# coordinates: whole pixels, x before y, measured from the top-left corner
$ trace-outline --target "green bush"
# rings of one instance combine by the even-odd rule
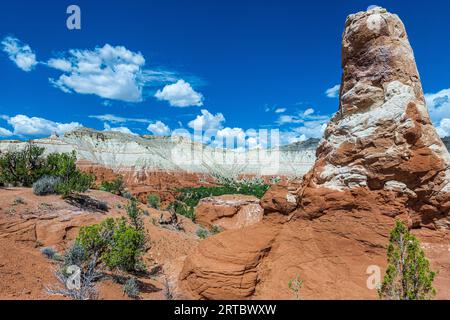
[[[418,240],[415,236],[410,233],[406,225],[400,221],[396,221],[396,225],[391,232],[387,254],[388,265],[384,279],[379,291],[380,298],[396,300],[427,300],[435,297],[436,291],[433,287],[433,283],[436,273],[430,270],[430,265]]]
[[[149,194],[147,197],[147,205],[152,208],[157,209],[161,208],[160,207],[160,197],[157,195]]]
[[[108,250],[104,258],[104,260],[107,266],[112,269],[117,268],[124,271],[133,271],[142,269],[142,264],[140,259],[143,253],[145,242],[145,236],[143,232],[135,229],[133,226],[127,224],[125,220],[121,220],[118,225],[114,233]]]
[[[135,216],[133,212],[130,216],[130,224],[123,218],[116,220],[109,218],[99,224],[82,227],[75,242],[81,246],[88,256],[97,256],[100,262],[102,262],[111,269],[117,268],[124,271],[138,271],[143,269],[143,265],[141,261],[141,257],[144,252],[146,240],[143,225],[140,221],[140,216],[141,212],[138,210]],[[132,202],[127,206],[133,210],[136,208]]]
[[[94,181],[94,176],[78,171],[74,171],[71,175],[67,180],[63,180],[56,185],[56,192],[64,197],[62,198],[66,198],[70,196],[74,193],[79,193],[86,192],[92,185]]]
[[[118,176],[115,180],[111,181],[103,181],[100,186],[100,190],[118,195],[122,195],[122,192],[123,194],[125,188],[122,176]]]
[[[88,174],[80,172],[76,167],[76,154],[74,150],[71,154],[63,153],[53,153],[48,156],[47,161],[47,168],[50,173],[60,178],[62,180],[56,186],[56,191],[64,197],[68,197],[74,193],[86,192],[92,185],[94,181],[94,177]]]
[[[223,228],[217,225],[212,225],[211,229],[210,230],[211,234],[213,234],[214,235],[219,233],[223,231]]]
[[[30,187],[37,180],[46,173],[46,160],[43,155],[44,149],[28,143],[26,147],[20,150],[6,152],[0,155],[0,182],[4,184],[10,184],[14,186],[19,186]]]
[[[199,228],[196,233],[199,238],[202,239],[206,239],[209,235],[208,231],[202,228]]]
[[[76,167],[76,154],[74,150],[72,153],[52,153],[45,157],[43,155],[45,149],[27,143],[27,146],[21,150],[6,152],[0,156],[0,183],[29,187],[36,183],[36,194],[46,194],[56,192],[66,197],[75,192],[85,192],[92,185],[94,178],[90,175],[80,172]],[[47,175],[55,177],[38,181],[42,178]],[[59,179],[58,183],[53,179]]]

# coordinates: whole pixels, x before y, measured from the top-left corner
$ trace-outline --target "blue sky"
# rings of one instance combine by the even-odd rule
[[[281,131],[283,143],[321,136],[323,125],[338,108],[338,98],[329,89],[339,84],[341,75],[340,63],[341,37],[346,16],[375,4],[399,14],[406,26],[416,59],[432,117],[441,135],[450,135],[450,68],[448,32],[450,25],[450,3],[444,0],[412,1],[366,1],[362,0],[278,1],[231,0],[223,1],[145,1],[139,0],[117,1],[58,1],[50,0],[32,1],[17,0],[2,3],[0,14],[0,116],[0,139],[26,139],[45,136],[54,131],[62,133],[78,125],[104,130],[118,130],[140,134],[169,134],[179,127],[191,130],[196,123],[224,135],[249,136],[247,129],[277,128]],[[81,30],[68,30],[66,26],[66,9],[71,3],[81,7]]]

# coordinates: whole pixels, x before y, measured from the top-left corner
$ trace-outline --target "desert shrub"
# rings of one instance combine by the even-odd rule
[[[87,258],[87,254],[84,248],[80,243],[74,241],[73,245],[66,250],[63,257],[64,264],[65,266],[69,266],[73,265],[82,266],[84,262],[85,262]]]
[[[101,223],[89,226],[85,226],[80,229],[76,242],[77,243],[82,246],[82,247],[88,256],[97,255],[95,256],[101,257],[105,254],[110,244],[116,228],[116,223],[113,218],[108,218]]]
[[[91,186],[94,181],[94,177],[88,174],[79,171],[76,167],[76,154],[73,150],[72,153],[53,153],[48,155],[47,160],[47,172],[52,175],[57,177],[61,180],[56,186],[56,192],[66,198],[67,197],[74,193],[79,193],[87,191]]]
[[[58,257],[58,255],[57,251],[53,248],[49,247],[46,247],[41,249],[41,253],[47,258],[52,260]]]
[[[103,181],[100,186],[100,190],[118,195],[121,195],[124,191],[125,188],[122,176],[118,176],[115,180],[111,181]]]
[[[433,287],[433,283],[436,273],[430,270],[430,265],[426,257],[418,239],[410,233],[406,225],[400,221],[396,221],[396,225],[390,234],[389,243],[387,254],[388,265],[384,279],[379,291],[380,298],[392,300],[427,300],[433,298],[437,291]]]
[[[37,194],[44,193],[53,189],[53,191],[67,197],[75,192],[85,192],[93,183],[93,177],[76,169],[76,154],[74,150],[71,154],[63,153],[52,153],[45,157],[43,155],[44,149],[28,143],[25,148],[15,151],[10,151],[5,153],[0,156],[0,181],[5,184],[29,187],[45,176],[52,176],[60,180],[55,185],[48,179],[39,182],[36,186],[36,190]]]
[[[160,207],[160,197],[158,195],[150,194],[147,197],[147,205],[152,208],[157,209],[161,208]]]
[[[48,294],[56,294],[65,296],[75,300],[85,300],[96,299],[98,295],[95,287],[95,283],[98,279],[100,275],[96,272],[97,256],[94,255],[80,266],[76,266],[72,265],[68,266],[64,266],[54,273],[60,285],[58,286],[47,286],[46,290]],[[78,279],[74,283],[72,278],[75,272],[77,272],[76,267],[79,271]]]
[[[94,177],[88,174],[76,171],[71,174],[71,176],[66,180],[61,180],[61,182],[56,185],[56,190],[58,194],[62,195],[63,198],[66,198],[70,196],[74,193],[82,193],[87,191],[92,185],[94,181]]]
[[[29,187],[46,172],[46,160],[43,155],[44,149],[28,143],[26,147],[20,150],[16,150],[5,152],[0,155],[0,182],[6,184],[10,184],[14,186],[20,186]]]
[[[212,225],[210,232],[214,235],[219,233],[223,231],[223,230],[220,226],[216,225]]]
[[[124,283],[123,288],[123,292],[129,297],[133,299],[135,299],[139,298],[140,292],[139,285],[138,281],[134,278],[130,278]]]
[[[138,206],[138,202],[136,199],[132,198],[125,207],[126,212],[132,226],[137,230],[143,230],[144,228],[142,219],[143,211]]]
[[[55,194],[57,185],[60,183],[60,178],[54,176],[44,175],[35,182],[33,183],[32,188],[33,188],[33,192],[35,195],[42,196],[50,194]]]
[[[142,263],[140,259],[144,251],[145,245],[145,236],[143,232],[134,228],[133,226],[129,225],[122,219],[118,224],[118,225],[114,233],[109,247],[105,257],[105,262],[108,267],[112,269],[117,268],[124,271],[133,271],[142,269]]]
[[[199,238],[202,239],[206,239],[209,235],[208,231],[202,228],[199,228],[196,233]]]
[[[110,218],[98,224],[81,228],[78,236],[76,242],[80,244],[87,254],[87,256],[98,256],[100,261],[104,263],[111,269],[117,268],[124,271],[138,271],[143,269],[143,265],[141,261],[141,257],[144,252],[146,240],[143,228],[138,228],[132,224],[128,224],[125,218],[115,220]]]

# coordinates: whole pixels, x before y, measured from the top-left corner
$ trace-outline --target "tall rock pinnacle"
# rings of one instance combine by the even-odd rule
[[[389,13],[384,8],[376,7],[365,12],[350,15],[346,20],[342,49],[342,65],[343,71],[339,110],[329,124],[317,152],[317,160],[313,168],[306,177],[301,197],[300,215],[314,217],[324,214],[329,210],[355,209],[366,210],[381,210],[383,214],[394,216],[408,214],[414,226],[424,225],[434,228],[449,228],[450,222],[448,215],[450,208],[450,156],[431,122],[425,102],[412,48],[409,43],[404,25],[397,15]]]

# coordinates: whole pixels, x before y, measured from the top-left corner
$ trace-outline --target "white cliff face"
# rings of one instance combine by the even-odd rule
[[[315,146],[313,145],[301,150],[256,149],[245,152],[240,152],[218,148],[214,149],[181,137],[144,137],[129,135],[117,132],[100,132],[84,128],[80,128],[62,136],[35,140],[31,143],[45,148],[45,153],[58,152],[70,152],[75,149],[79,160],[85,160],[116,170],[181,171],[199,173],[208,173],[215,170],[247,174],[266,175],[292,175],[301,176],[310,169],[315,159]],[[0,140],[0,152],[23,147],[26,142]]]

